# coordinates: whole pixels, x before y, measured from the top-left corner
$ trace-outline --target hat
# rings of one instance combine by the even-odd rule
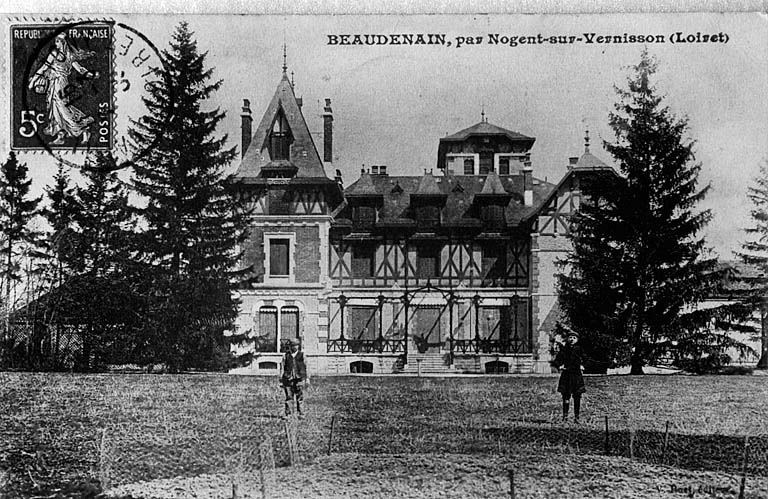
[[[298,346],[300,344],[298,340],[293,338],[292,338],[287,341],[287,342],[289,346],[297,345]]]

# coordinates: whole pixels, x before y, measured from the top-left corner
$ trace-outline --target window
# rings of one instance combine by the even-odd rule
[[[475,171],[474,158],[465,158],[464,161],[464,174],[467,175],[473,175]]]
[[[493,171],[493,152],[489,153],[481,153],[480,155],[479,168],[479,172],[481,175],[485,175]]]
[[[347,306],[348,330],[350,339],[369,340],[373,340],[379,337],[379,306]]]
[[[499,156],[499,175],[510,175],[510,156]]]
[[[270,135],[270,155],[272,160],[290,160],[290,148],[291,138],[287,120],[281,109],[276,118]]]
[[[360,225],[366,226],[370,226],[376,222],[376,208],[372,206],[356,206],[352,208],[353,222]]]
[[[278,312],[276,307],[268,306],[264,306],[259,309],[259,315],[258,320],[259,324],[258,335],[255,339],[255,351],[260,352],[273,352],[277,351],[277,320]]]
[[[280,309],[280,334],[282,350],[287,350],[287,341],[291,339],[295,340],[299,340],[299,308],[292,306],[287,306]]]
[[[352,255],[352,277],[372,277],[373,273],[374,257],[375,249],[373,245],[364,244],[353,248]]]
[[[439,277],[440,273],[440,250],[442,249],[438,246],[425,245],[417,249],[417,276],[422,279]]]
[[[415,207],[416,219],[420,227],[431,227],[439,225],[441,220],[441,207],[434,204],[426,204]]]
[[[270,277],[286,277],[290,276],[290,239],[283,239],[273,238],[269,240],[269,261],[270,265],[269,272]]]
[[[507,277],[507,249],[504,243],[491,243],[483,246],[483,252],[482,263],[486,278],[491,281],[501,283],[505,281]]]

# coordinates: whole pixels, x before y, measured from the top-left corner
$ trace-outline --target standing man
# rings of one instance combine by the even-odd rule
[[[578,338],[577,333],[569,329],[564,336],[565,344],[560,350],[551,364],[556,368],[563,366],[560,377],[557,390],[562,394],[563,406],[563,422],[567,420],[569,409],[569,401],[572,396],[574,403],[574,419],[575,423],[579,423],[581,395],[586,391],[581,368],[583,355],[581,346],[577,344]]]
[[[283,361],[281,380],[281,384],[285,393],[285,417],[289,417],[292,412],[292,405],[295,397],[297,412],[299,419],[303,419],[304,415],[302,411],[303,393],[303,384],[307,377],[307,372],[303,352],[299,351],[299,342],[295,339],[288,340],[289,350],[285,355]]]

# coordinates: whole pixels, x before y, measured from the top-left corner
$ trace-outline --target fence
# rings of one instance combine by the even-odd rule
[[[510,421],[494,426],[458,420],[454,426],[435,427],[424,421],[395,428],[386,423],[357,420],[340,413],[316,415],[305,420],[264,416],[243,426],[234,420],[230,428],[193,428],[177,416],[173,422],[161,421],[138,432],[135,425],[115,425],[102,430],[99,474],[103,487],[113,495],[128,494],[158,497],[179,497],[178,488],[184,488],[191,495],[241,498],[250,497],[275,497],[279,486],[276,482],[276,468],[288,466],[300,467],[331,454],[379,456],[411,454],[469,454],[481,456],[518,456],[518,462],[525,461],[525,456],[536,456],[544,463],[548,456],[610,456],[682,470],[714,472],[734,483],[741,482],[741,497],[760,497],[749,490],[758,482],[760,491],[768,490],[768,435],[690,434],[672,422],[662,421],[655,426],[634,427],[631,421],[601,417],[578,425],[556,421]],[[525,480],[532,471],[520,469],[517,474],[518,480]],[[524,491],[518,490],[518,495],[524,498]]]

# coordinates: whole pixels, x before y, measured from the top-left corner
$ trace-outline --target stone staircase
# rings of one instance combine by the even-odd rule
[[[418,353],[408,353],[408,364],[404,366],[400,366],[400,373],[409,375],[428,374],[455,374],[456,372],[448,363],[449,353],[434,352]]]

